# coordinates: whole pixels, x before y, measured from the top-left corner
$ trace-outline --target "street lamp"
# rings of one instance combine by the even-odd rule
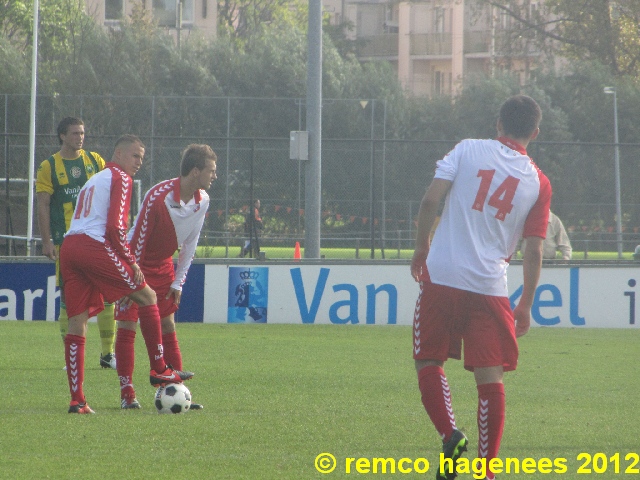
[[[621,199],[620,170],[619,149],[618,124],[617,101],[616,87],[604,87],[604,94],[613,94],[614,104],[614,138],[615,148],[614,153],[615,175],[616,203],[616,226],[617,240],[618,258],[622,259],[622,228],[621,224],[622,220],[621,207]]]

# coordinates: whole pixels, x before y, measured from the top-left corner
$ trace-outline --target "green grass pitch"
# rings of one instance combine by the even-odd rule
[[[0,364],[5,374],[0,393],[0,479],[140,479],[163,478],[206,479],[295,479],[372,477],[435,478],[440,441],[421,405],[411,354],[412,328],[400,326],[261,325],[177,324],[185,366],[197,374],[188,384],[195,400],[206,408],[183,415],[157,415],[152,403],[154,390],[148,383],[148,361],[140,332],[136,341],[136,374],[134,381],[143,410],[120,411],[118,381],[115,371],[100,369],[97,325],[89,324],[85,393],[97,415],[83,416],[66,414],[69,398],[63,355],[57,323],[4,321],[0,323]],[[566,459],[566,473],[503,473],[498,479],[529,479],[640,478],[634,459],[640,452],[640,383],[637,372],[640,355],[640,331],[631,330],[535,328],[520,340],[521,355],[518,371],[506,374],[507,416],[500,458]],[[471,373],[464,371],[460,362],[452,361],[446,364],[458,426],[468,434],[471,443],[467,458],[477,456],[476,390]],[[431,463],[428,473],[357,472],[355,460],[346,474],[347,458],[364,460],[425,458]],[[313,465],[317,456],[325,451],[335,456],[338,467],[330,474],[320,474]],[[462,480],[476,478],[471,473],[458,476]],[[593,473],[578,474],[580,466]],[[615,475],[617,453],[620,473]]]

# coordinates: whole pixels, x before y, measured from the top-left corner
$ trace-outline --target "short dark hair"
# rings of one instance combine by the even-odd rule
[[[124,134],[117,139],[114,149],[117,149],[119,146],[124,144],[127,145],[138,143],[142,148],[146,148],[145,146],[138,136],[131,134]]]
[[[521,139],[530,137],[538,127],[543,114],[538,104],[531,97],[524,95],[514,95],[505,101],[501,107],[499,115],[502,125],[504,133],[512,137]]]
[[[205,144],[190,144],[183,150],[181,165],[181,176],[186,176],[195,168],[202,170],[204,169],[206,160],[210,159],[217,163],[217,156],[210,146]]]
[[[59,144],[63,143],[60,135],[66,135],[68,130],[70,126],[77,125],[84,125],[84,122],[80,119],[76,117],[64,117],[59,123],[57,127],[57,132]]]

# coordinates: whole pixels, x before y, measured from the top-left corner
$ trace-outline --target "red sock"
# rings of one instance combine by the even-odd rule
[[[67,369],[67,373],[71,397],[71,401],[76,401],[80,403],[85,403],[85,398],[83,390],[84,372],[85,342],[85,337],[69,334],[65,335],[65,358]]]
[[[456,427],[454,415],[451,404],[451,395],[448,383],[443,368],[439,366],[426,366],[419,371],[418,375],[419,387],[422,397],[422,403],[436,429],[444,441],[448,440]]]
[[[150,363],[150,368],[158,373],[164,372],[166,365],[163,355],[163,350],[161,328],[160,318],[158,308],[156,304],[147,306],[140,306],[138,310],[139,314],[140,327],[146,346]]]
[[[174,332],[162,335],[162,340],[164,352],[165,361],[170,365],[176,370],[183,370],[182,359],[181,353],[177,336],[176,332]]]
[[[115,345],[115,352],[117,360],[116,364],[118,376],[120,381],[121,396],[134,394],[132,378],[134,369],[135,357],[135,352],[134,347],[135,343],[136,331],[120,328],[118,327]]]
[[[478,458],[487,458],[487,464],[490,459],[498,457],[499,450],[504,427],[505,411],[505,396],[504,385],[501,383],[491,383],[487,384],[478,385],[478,406],[477,419],[479,435],[478,448]]]

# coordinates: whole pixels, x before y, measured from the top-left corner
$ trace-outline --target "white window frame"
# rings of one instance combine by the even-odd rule
[[[159,20],[159,25],[167,27],[175,27],[177,22],[177,14],[178,0],[152,0],[152,10],[154,17]],[[195,20],[195,0],[182,0],[182,26],[194,25]],[[163,14],[161,18],[157,13],[160,8],[160,4],[165,5],[162,9]]]
[[[108,14],[109,9],[107,8],[107,4],[110,3],[117,2],[118,0],[105,0],[104,4],[105,10],[104,9],[105,15],[105,22],[118,22],[124,17],[125,1],[126,0],[119,0],[120,2],[120,15],[117,17],[109,17]]]

